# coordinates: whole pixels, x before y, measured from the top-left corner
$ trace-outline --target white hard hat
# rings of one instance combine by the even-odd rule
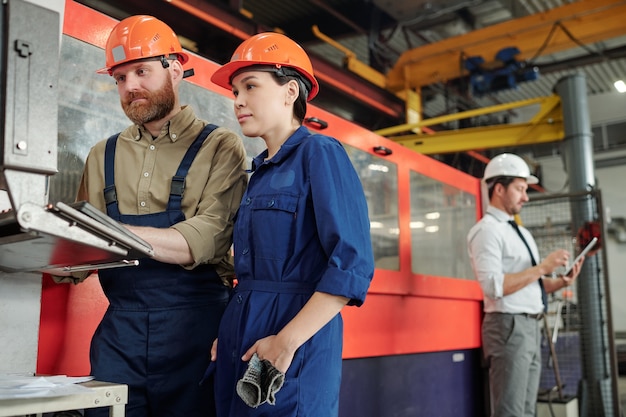
[[[501,176],[525,178],[528,184],[536,184],[539,182],[538,178],[530,173],[530,170],[526,162],[520,157],[514,154],[508,153],[503,153],[493,158],[486,166],[483,178],[486,181],[495,177]]]

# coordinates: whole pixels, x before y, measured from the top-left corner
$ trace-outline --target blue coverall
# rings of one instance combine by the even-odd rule
[[[258,339],[278,333],[300,310],[315,290],[350,298],[349,304],[360,306],[364,301],[374,270],[367,206],[361,183],[346,152],[337,140],[323,135],[314,135],[301,126],[282,146],[272,159],[266,162],[267,150],[253,161],[253,172],[235,220],[234,239],[235,272],[238,282],[220,325],[215,376],[218,417],[275,416],[328,417],[337,416],[342,362],[343,323],[340,313],[296,351],[282,387],[276,395],[276,405],[266,403],[251,409],[236,394],[236,383],[244,374],[247,364],[241,360],[242,355]]]

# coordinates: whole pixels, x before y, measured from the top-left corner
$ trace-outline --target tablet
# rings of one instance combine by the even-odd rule
[[[591,250],[595,245],[598,240],[598,237],[594,237],[580,253],[575,259],[570,266],[568,266],[565,273],[564,274],[566,277],[570,273],[574,264],[575,264]]]

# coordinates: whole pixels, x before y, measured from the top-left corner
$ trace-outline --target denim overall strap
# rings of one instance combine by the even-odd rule
[[[109,216],[119,220],[120,213],[118,205],[114,179],[114,162],[117,139],[120,133],[118,133],[109,137],[106,143],[105,152],[105,187],[103,191],[106,206],[106,210]]]
[[[206,138],[217,126],[213,124],[207,124],[192,144],[188,149],[180,164],[176,173],[172,178],[170,190],[170,195],[168,205],[168,210],[173,211],[177,211],[181,210],[181,206],[182,198],[185,186],[185,179],[190,167]]]

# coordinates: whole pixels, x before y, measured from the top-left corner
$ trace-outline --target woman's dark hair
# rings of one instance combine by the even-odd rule
[[[498,176],[491,178],[486,181],[486,184],[488,188],[488,194],[490,200],[492,196],[496,185],[497,184],[502,184],[506,189],[516,178],[517,177],[505,176]]]
[[[311,89],[311,83],[307,80],[296,71],[289,68],[282,67],[272,72],[279,85],[284,85],[291,80],[297,81],[299,86],[299,95],[294,104],[294,115],[302,125],[306,114],[307,108],[307,100],[309,92]]]

